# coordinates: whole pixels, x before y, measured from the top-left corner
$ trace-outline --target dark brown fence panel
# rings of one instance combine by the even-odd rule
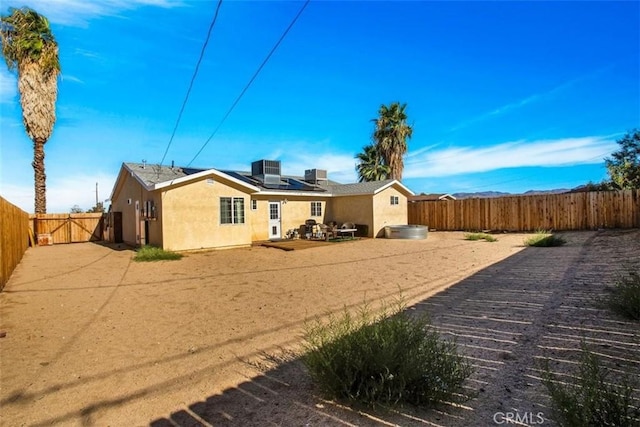
[[[604,228],[640,228],[640,190],[622,190],[624,191],[588,192],[492,198],[476,198],[448,201],[424,201],[410,202],[408,208],[408,223],[427,225],[432,229],[453,231],[484,230],[524,231],[547,230],[580,230]]]
[[[36,232],[39,244],[61,244],[94,241],[99,241],[103,240],[103,214],[99,213],[78,213],[76,214],[38,214],[30,216],[31,222],[31,226]]]
[[[13,271],[21,260],[29,244],[29,214],[0,197],[0,270],[1,274],[0,279],[0,291],[3,289]]]

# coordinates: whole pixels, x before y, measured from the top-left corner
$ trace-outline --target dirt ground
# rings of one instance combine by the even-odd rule
[[[553,425],[535,362],[542,357],[551,357],[553,369],[564,373],[573,366],[582,338],[619,371],[640,374],[640,335],[638,325],[620,319],[593,305],[593,297],[602,293],[627,263],[640,261],[640,230],[566,233],[567,245],[559,248],[523,248],[523,234],[503,234],[496,243],[465,241],[462,233],[433,232],[422,241],[367,239],[287,252],[271,248],[257,247],[191,254],[179,261],[134,263],[132,250],[91,243],[30,248],[0,296],[0,351],[0,424],[8,426],[34,425],[105,426],[354,426],[426,426],[502,425],[509,412],[516,412],[537,424]],[[375,302],[394,300],[401,292],[412,310],[428,310],[442,335],[456,339],[462,352],[474,363],[475,371],[466,386],[477,395],[462,406],[426,411],[408,409],[395,412],[358,411],[319,397],[298,358],[280,359],[300,347],[305,319],[361,305],[365,300]]]

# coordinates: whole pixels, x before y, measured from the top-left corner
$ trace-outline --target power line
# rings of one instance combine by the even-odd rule
[[[219,0],[206,37],[195,68],[187,91],[175,125],[169,141],[161,161],[160,166],[164,161],[174,138],[180,122],[196,77],[212,32],[215,25],[222,2],[222,0]]]
[[[271,50],[258,68],[247,84],[235,100],[218,125],[196,154],[186,166],[189,167],[201,153],[216,134],[238,103],[248,89],[281,43],[307,6],[311,0],[306,0],[306,1]]]

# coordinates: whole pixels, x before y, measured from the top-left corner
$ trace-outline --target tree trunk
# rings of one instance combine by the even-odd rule
[[[32,163],[34,171],[35,193],[35,214],[42,214],[46,213],[46,179],[44,159],[45,158],[44,147],[46,140],[37,137],[34,141],[34,159]]]

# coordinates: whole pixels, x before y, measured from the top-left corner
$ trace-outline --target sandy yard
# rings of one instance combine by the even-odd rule
[[[134,263],[131,250],[90,243],[30,248],[0,296],[0,349],[0,424],[8,426],[34,425],[107,426],[248,426],[442,425],[451,426],[495,425],[497,412],[543,413],[546,425],[552,425],[535,362],[542,356],[554,358],[554,368],[562,371],[576,358],[581,338],[596,347],[599,353],[625,371],[640,374],[640,336],[637,324],[626,322],[593,306],[591,301],[627,262],[640,260],[640,230],[565,233],[569,245],[558,248],[523,248],[523,234],[503,234],[496,243],[464,241],[462,233],[433,232],[423,241],[368,239],[288,252],[261,247],[191,254],[179,261]],[[277,364],[271,359],[288,349],[299,349],[305,319],[364,303],[395,299],[401,291],[412,310],[429,310],[434,324],[447,337],[456,337],[462,352],[470,358],[476,369],[467,385],[478,395],[461,407],[435,411],[410,410],[382,413],[365,410],[356,411],[318,397],[298,358]]]

